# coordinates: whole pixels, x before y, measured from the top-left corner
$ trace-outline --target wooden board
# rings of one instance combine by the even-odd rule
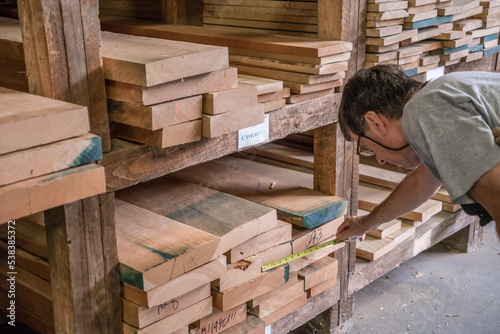
[[[202,135],[206,138],[212,138],[235,132],[241,129],[264,123],[265,119],[265,106],[262,104],[257,104],[251,107],[239,110],[230,111],[222,114],[212,115],[203,114],[202,125]]]
[[[221,311],[214,308],[212,313],[195,322],[195,323],[190,326],[191,327],[190,334],[194,334],[217,333],[224,331],[246,320],[247,316],[247,307],[245,303],[232,309],[225,311]]]
[[[356,256],[372,261],[376,260],[383,256],[389,252],[398,244],[415,234],[415,227],[407,224],[402,224],[401,229],[388,236],[387,238],[380,239],[369,236],[366,237],[364,241],[356,240]]]
[[[358,198],[359,202],[358,207],[361,209],[369,211],[373,210],[376,206],[380,204],[385,198],[389,196],[390,191],[382,188],[368,187],[369,186],[360,185],[358,188]],[[425,221],[435,214],[442,210],[442,203],[438,201],[432,199],[427,201],[413,211],[402,216],[402,218],[418,221]]]
[[[286,87],[281,90],[272,93],[264,94],[258,96],[258,102],[261,103],[269,102],[274,101],[281,100],[290,96],[290,88]],[[266,112],[268,111],[266,107]]]
[[[116,32],[176,40],[181,40],[190,42],[265,51],[270,52],[283,53],[314,57],[320,57],[352,51],[352,43],[340,41],[325,41],[309,38],[304,38],[280,35],[260,34],[256,33],[250,34],[242,39],[242,34],[237,32],[226,30],[214,29],[203,27],[172,25],[157,24],[146,21],[101,17],[101,25],[103,29]]]
[[[226,252],[245,241],[272,228],[277,225],[276,213],[274,209],[258,204],[196,184],[180,180],[170,176],[166,176],[152,181],[140,184],[134,187],[122,190],[116,193],[117,198],[146,209],[171,219],[204,231],[219,237],[221,242],[221,254]]]
[[[161,332],[165,332],[171,333],[183,328],[193,322],[211,313],[212,311],[212,297],[208,297],[202,301],[194,304],[174,314],[156,322],[142,329],[135,328],[125,323],[123,325],[124,334],[152,334]]]
[[[123,321],[137,328],[143,328],[151,324],[174,314],[192,305],[202,301],[210,297],[210,284],[206,284],[178,297],[174,298],[152,308],[147,308],[134,303],[122,297],[123,315]]]
[[[246,75],[238,73],[238,85],[256,86],[258,95],[268,94],[269,93],[273,93],[283,89],[283,85],[282,81],[265,78],[258,77],[254,76]]]
[[[264,102],[265,110],[266,113],[283,108],[286,106],[286,98],[272,101]]]
[[[156,130],[149,130],[124,124],[117,123],[111,128],[113,136],[161,148],[165,148],[198,141],[202,139],[202,120],[199,119],[178,124],[172,125],[168,127]]]
[[[286,243],[281,244],[267,249],[263,251],[256,253],[255,256],[261,259],[262,264],[265,264],[273,262],[287,256],[290,256],[292,253],[292,246],[290,242],[286,242]]]
[[[328,279],[332,279],[337,280],[338,264],[338,260],[333,258],[329,256],[326,256],[312,263],[298,271],[299,278],[303,280],[304,284],[305,290],[308,290],[313,287]]]
[[[45,226],[39,224],[35,218],[40,215],[43,217],[43,211],[38,214],[27,216],[16,220],[16,246],[25,250],[40,258],[44,261],[46,261],[48,257],[46,231]],[[8,240],[8,224],[0,224],[0,238],[7,242]],[[50,280],[50,277],[45,279]]]
[[[213,306],[222,311],[231,309],[280,286],[288,281],[289,277],[289,269],[288,264],[263,273],[254,279],[234,287],[222,292],[212,289],[212,295],[214,299]]]
[[[288,304],[281,308],[264,317],[263,319],[266,326],[270,325],[284,317],[303,306],[307,304],[307,294],[305,291],[302,296],[296,299],[289,302]]]
[[[374,38],[368,37],[366,40],[366,44],[369,45],[376,45],[385,46],[397,43],[405,40],[417,35],[418,31],[415,29],[411,29],[413,30],[404,30],[401,33],[385,37],[378,38]]]
[[[220,254],[220,239],[214,235],[170,219],[121,200],[117,199],[115,205],[116,209],[115,213],[118,254],[120,265],[120,276],[122,281],[133,285],[146,291],[171,280],[197,267],[217,258]]]
[[[453,15],[463,13],[469,10],[479,6],[479,0],[474,0],[472,1],[461,1],[461,3],[452,5],[451,6],[447,6],[443,8],[438,8],[438,12],[439,16]]]
[[[63,170],[98,160],[102,157],[101,144],[100,137],[91,134],[87,134],[82,136],[32,148],[6,154],[0,155],[0,186]]]
[[[262,175],[223,165],[216,162],[209,162],[181,170],[173,174],[176,177],[207,186],[237,196],[274,208],[278,211],[278,217],[283,220],[299,226],[311,228],[340,217],[345,213],[346,201],[340,197],[327,195],[310,189],[299,187],[283,181],[275,182],[277,180]],[[276,183],[270,190],[270,184]]]
[[[350,59],[350,52],[346,52],[332,55],[328,56],[318,57],[312,57],[302,56],[291,54],[269,52],[258,50],[254,50],[230,47],[229,50],[230,55],[238,55],[254,57],[262,57],[264,58],[281,60],[298,63],[304,63],[318,65],[322,65],[334,62],[346,61]]]
[[[291,90],[292,93],[297,94],[305,94],[317,92],[322,91],[329,90],[336,87],[340,87],[343,83],[343,76],[345,76],[345,72],[339,72],[338,79],[321,83],[315,84],[301,84],[290,82],[284,81],[283,85]],[[287,99],[291,99],[291,96],[288,96]]]
[[[90,131],[89,123],[89,119],[86,107],[22,92],[0,87],[0,132],[2,136],[0,143],[0,154],[3,154],[50,143],[83,135]],[[43,128],[40,124],[44,124]]]
[[[307,289],[307,294],[308,298],[318,295],[322,293],[331,288],[337,284],[337,280],[336,278],[334,279],[327,279],[326,281],[322,282],[317,285],[312,287],[308,290]]]
[[[208,93],[203,95],[203,112],[212,115],[219,114],[246,109],[254,106],[258,103],[257,98],[258,93],[256,86],[239,86],[236,88],[223,91]]]
[[[345,219],[345,217],[340,217],[329,222],[323,224],[312,229],[307,229],[296,226],[293,226],[292,233],[292,251],[294,254],[321,243],[328,239],[335,236],[338,228]]]
[[[327,90],[322,90],[308,93],[300,94],[294,94],[290,96],[290,97],[286,99],[287,103],[290,104],[299,103],[318,98],[329,95],[334,93],[334,89],[325,89]]]
[[[272,297],[281,292],[291,288],[298,283],[302,283],[302,287],[301,290],[304,291],[304,286],[303,281],[298,279],[298,276],[296,272],[291,272],[289,278],[287,282],[274,289],[256,297],[248,301],[247,304],[249,308],[256,308],[259,304],[274,298]]]
[[[396,219],[382,224],[380,226],[373,230],[368,231],[366,234],[373,237],[381,239],[384,238],[400,229],[401,227],[401,220]],[[362,210],[358,210],[358,215],[368,215],[369,213],[368,211]]]
[[[32,273],[41,278],[49,282],[50,282],[50,271],[49,266],[47,260],[33,254],[16,245],[15,261],[18,266],[25,268]],[[7,241],[0,240],[0,257],[7,259],[9,249]],[[1,231],[2,239],[4,236],[4,231]]]
[[[203,103],[202,95],[197,95],[168,102],[147,106],[143,106],[128,102],[112,100],[108,100],[108,107],[110,120],[115,122],[133,126],[149,130],[156,130],[202,118],[203,107]]]
[[[289,62],[281,60],[269,59],[258,57],[252,57],[236,55],[230,55],[229,57],[231,66],[243,65],[251,67],[255,67],[286,71],[310,74],[315,75],[330,74],[347,70],[347,61],[339,62],[335,62],[322,65],[318,65],[296,62],[298,63]]]
[[[105,192],[105,182],[104,167],[93,164],[87,164],[62,171],[54,173],[0,187],[0,200],[3,208],[0,213],[0,222],[6,222],[10,220],[17,219],[38,212],[73,202],[74,201],[100,194]]]
[[[290,270],[293,272],[297,272],[303,268],[319,260],[324,257],[331,255],[334,252],[344,247],[346,243],[340,243],[335,245],[324,248],[311,253],[307,255],[289,262]],[[325,242],[335,239],[333,236],[332,238],[328,238]]]
[[[287,305],[291,300],[294,300],[300,297],[304,294],[304,281],[300,279],[296,277],[291,278],[287,284],[274,291],[264,294],[269,297],[260,301],[259,304],[253,307],[249,308],[249,313],[250,313],[262,319],[268,315]]]
[[[246,320],[226,330],[224,334],[265,334],[265,322],[262,320],[252,315],[248,315]]]
[[[397,10],[406,9],[408,8],[408,2],[406,1],[389,1],[391,2],[377,3],[368,3],[366,7],[367,11],[370,12],[381,12]]]
[[[123,283],[122,292],[123,297],[139,305],[150,308],[167,303],[167,302],[186,294],[193,290],[203,286],[220,277],[226,271],[226,258],[222,256],[217,259],[194,269],[168,282],[148,291],[143,290],[127,283]]]
[[[278,220],[278,223],[275,227],[248,240],[234,247],[225,254],[229,263],[235,263],[235,262],[246,258],[259,252],[285,242],[289,242],[292,238],[292,224]]]
[[[229,68],[186,78],[157,85],[151,87],[147,87],[112,81],[107,81],[106,86],[106,90],[108,98],[116,100],[129,102],[141,105],[150,105],[206,93],[221,90],[225,90],[237,87],[237,72],[236,68],[229,67]]]
[[[262,273],[262,260],[260,256],[253,255],[244,259],[227,264],[227,271],[218,279],[212,282],[210,286],[218,291],[224,291],[255,278]]]
[[[119,34],[103,31],[101,35],[101,46],[100,51],[103,62],[104,75],[106,79],[121,82],[148,87],[184,78],[227,68],[229,65],[227,48],[191,43],[153,38]]]
[[[402,32],[402,25],[394,25],[392,26],[383,27],[377,28],[367,28],[366,31],[366,36],[369,37],[384,37],[400,33]]]

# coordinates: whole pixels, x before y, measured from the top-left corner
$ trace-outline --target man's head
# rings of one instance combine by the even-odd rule
[[[365,116],[367,112],[371,111],[384,116],[392,120],[399,120],[402,116],[403,108],[410,98],[412,94],[420,89],[423,84],[407,76],[399,66],[393,65],[378,65],[370,68],[360,70],[348,81],[344,87],[339,116],[339,123],[344,136],[348,140],[352,140],[350,133],[351,132],[357,136],[365,134],[366,121]]]
[[[402,69],[395,65],[380,65],[358,71],[347,83],[344,88],[339,115],[339,124],[346,140],[357,140],[357,149],[366,148],[368,152],[375,153],[377,160],[381,163],[387,162],[411,170],[420,164],[420,160],[414,151],[409,147],[401,127],[401,120],[404,106],[412,96],[416,92],[421,88],[423,84],[407,76]]]

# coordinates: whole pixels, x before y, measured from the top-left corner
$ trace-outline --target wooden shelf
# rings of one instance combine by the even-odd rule
[[[107,191],[111,192],[162,176],[180,169],[218,158],[238,151],[237,146],[238,141],[237,132],[210,139],[205,138],[200,141],[164,149],[146,145],[138,144],[118,139],[112,139],[112,151],[104,155],[98,163],[105,167],[106,173]],[[341,93],[336,93],[331,95],[300,103],[288,105],[284,108],[269,112],[269,125],[270,129],[269,140],[272,141],[283,138],[290,134],[307,131],[336,122],[338,114],[338,107],[340,103]]]

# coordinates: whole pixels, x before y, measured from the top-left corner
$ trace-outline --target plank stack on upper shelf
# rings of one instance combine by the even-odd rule
[[[86,107],[0,87],[0,201],[1,205],[0,222],[5,222],[105,192],[104,168],[92,163],[102,157],[100,137],[89,133],[90,129],[89,116]]]
[[[326,41],[308,38],[279,35],[271,35],[263,33],[249,33],[218,29],[176,25],[167,25],[150,21],[129,19],[116,17],[101,17],[101,24],[104,30],[137,35],[199,43],[225,46],[229,48],[229,64],[239,69],[237,73],[283,81],[284,87],[290,88],[291,96],[287,98],[287,103],[295,103],[330,94],[342,84],[353,43],[340,41]]]
[[[317,1],[310,1],[254,0],[240,0],[236,1],[226,0],[203,0],[203,26],[208,27],[226,28],[228,29],[249,32],[265,32],[278,34],[308,37],[316,37],[318,30],[318,6]]]
[[[495,7],[498,3],[489,1],[471,0],[440,1],[432,0],[414,0],[408,1],[407,16],[401,29],[399,21],[393,20],[384,20],[384,18],[392,18],[398,10],[394,9],[398,2],[386,2],[382,0],[369,0],[367,19],[367,49],[365,66],[369,67],[381,63],[389,63],[401,65],[408,75],[413,75],[433,69],[439,66],[448,66],[462,62],[477,60],[500,51],[498,47],[498,32],[500,23],[497,19]],[[413,48],[409,56],[406,48]],[[382,11],[391,8],[390,12]],[[489,6],[492,10],[484,10]],[[419,52],[416,48],[422,48]]]

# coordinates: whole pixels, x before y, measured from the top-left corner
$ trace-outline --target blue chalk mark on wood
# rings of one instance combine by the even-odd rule
[[[315,208],[310,210],[295,211],[290,209],[276,208],[279,218],[298,226],[309,228],[313,228],[327,222],[335,219],[339,217],[344,213],[347,206],[347,201],[343,200],[340,200],[336,202],[331,202],[319,209]]]
[[[405,70],[405,74],[408,76],[412,76],[418,74],[418,68],[416,67],[411,69]]]
[[[144,289],[144,282],[142,273],[141,273],[134,269],[128,266],[121,263],[119,265],[120,280],[131,285],[141,289]]]
[[[441,48],[430,52],[431,55],[446,55],[462,51],[468,49],[468,44],[464,44],[464,45],[454,48]]]
[[[72,161],[68,167],[73,167],[85,164],[102,158],[101,138],[97,136],[89,139],[88,142],[88,146]]]
[[[469,53],[479,52],[483,50],[483,45],[477,45],[469,47]]]
[[[450,15],[446,16],[440,16],[432,18],[419,21],[411,22],[405,22],[404,25],[405,28],[409,27],[412,29],[424,28],[427,27],[436,26],[440,24],[445,23],[452,22],[452,17],[453,16]]]
[[[485,42],[493,40],[498,39],[498,34],[496,33],[494,34],[488,35],[483,37],[483,42]]]
[[[488,49],[484,49],[483,54],[484,57],[497,53],[499,53],[500,51],[500,45],[498,46],[497,46],[493,48]]]

